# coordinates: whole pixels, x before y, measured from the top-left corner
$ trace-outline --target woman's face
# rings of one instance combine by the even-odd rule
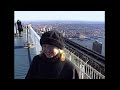
[[[56,46],[45,44],[43,45],[42,46],[43,52],[46,56],[47,58],[51,58],[55,56],[59,53],[59,50]]]

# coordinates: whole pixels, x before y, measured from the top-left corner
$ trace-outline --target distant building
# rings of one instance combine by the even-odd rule
[[[102,43],[101,43],[96,40],[97,41],[93,42],[93,45],[92,50],[93,50],[101,54],[102,50]]]

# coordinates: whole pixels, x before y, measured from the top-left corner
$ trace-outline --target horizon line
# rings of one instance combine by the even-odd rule
[[[79,21],[92,22],[106,22],[104,21],[96,21],[84,20],[22,20],[18,19],[14,21],[20,20],[21,21]]]

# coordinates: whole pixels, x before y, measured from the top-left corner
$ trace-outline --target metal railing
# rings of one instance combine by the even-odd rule
[[[77,56],[73,53],[66,49],[64,49],[66,56],[71,62],[75,64],[77,69],[79,73],[79,78],[82,79],[105,79],[105,76],[99,72],[94,68],[88,64],[87,63],[89,60],[85,62],[81,59],[80,60],[79,56]]]
[[[36,51],[36,55],[40,54],[41,49],[40,42],[40,37],[34,30],[31,26],[32,25],[28,25],[28,33],[30,33],[26,35],[29,35],[30,39],[31,37],[32,43]]]
[[[87,62],[87,64],[88,64],[98,71],[102,74],[105,75],[105,57],[102,56],[93,52],[92,51],[85,48],[81,48],[83,47],[79,45],[74,45],[77,44],[71,41],[72,42],[72,46],[70,43],[66,43],[65,49],[66,47],[67,49],[68,50],[73,53],[85,62]]]
[[[88,64],[87,63],[89,60],[89,58],[84,61],[79,57],[79,53],[78,55],[73,54],[75,53],[73,52],[67,48],[64,49],[66,55],[66,59],[67,57],[71,62],[75,64],[76,67],[79,72],[79,78],[82,79],[105,79],[105,76],[98,71],[94,68]],[[40,42],[40,37],[34,30],[31,26],[32,25],[28,25],[28,29],[29,33],[28,31],[30,37],[32,40],[32,42],[36,50],[36,54],[40,54],[41,49]]]

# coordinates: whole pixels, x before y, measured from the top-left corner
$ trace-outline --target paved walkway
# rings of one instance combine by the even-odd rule
[[[35,55],[36,55],[35,52],[35,48],[33,47],[34,48],[29,48],[29,49],[24,47],[24,44],[27,42],[26,37],[25,31],[23,31],[22,36],[23,37],[15,36],[14,37],[14,79],[24,79],[26,75],[30,65],[30,63]]]

